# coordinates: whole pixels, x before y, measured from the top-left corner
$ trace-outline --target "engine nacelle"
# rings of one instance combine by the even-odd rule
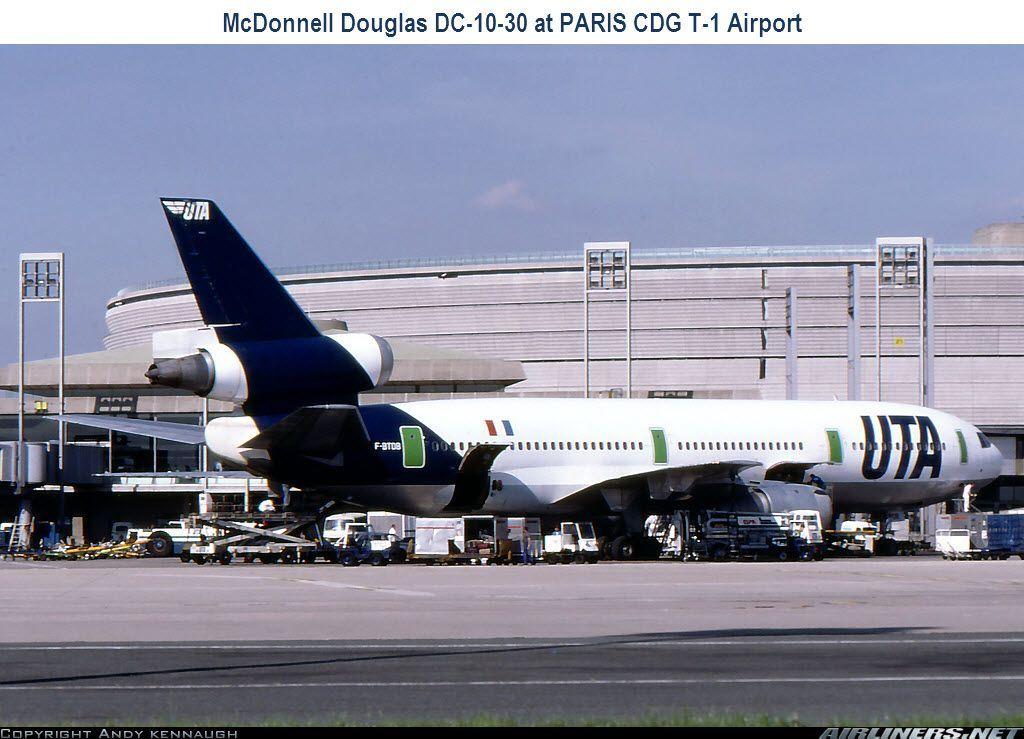
[[[760,483],[746,487],[746,493],[739,493],[734,500],[734,510],[753,511],[764,513],[782,513],[797,510],[815,510],[820,513],[823,524],[827,526],[831,524],[833,517],[833,505],[831,497],[819,488],[811,485],[766,480]]]
[[[392,348],[384,339],[370,334],[343,333],[314,337],[237,343],[230,346],[214,341],[205,341],[195,346],[192,354],[155,360],[146,374],[152,384],[191,391],[201,396],[243,405],[251,401],[255,410],[269,412],[286,411],[305,405],[353,402],[356,393],[373,389],[387,382],[394,364]]]
[[[376,388],[386,383],[390,377],[394,364],[394,358],[392,349],[389,343],[384,339],[375,335],[363,333],[339,333],[327,335],[327,338],[337,343],[358,363],[372,383],[372,388]]]
[[[252,455],[252,451],[243,445],[256,436],[260,431],[253,419],[247,416],[227,416],[211,420],[205,430],[205,440],[210,452],[240,467],[246,467],[252,460],[242,452]],[[265,452],[258,452],[257,456],[267,457]]]

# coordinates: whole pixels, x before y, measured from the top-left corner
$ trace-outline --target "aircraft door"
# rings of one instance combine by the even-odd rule
[[[839,431],[835,429],[827,429],[826,431],[829,453],[829,460],[831,463],[840,464],[843,462],[843,449],[842,442]]]
[[[423,468],[425,465],[425,446],[423,432],[422,428],[418,426],[400,426],[403,462],[404,468]]]
[[[960,465],[966,465],[969,461],[968,448],[964,434],[961,430],[957,429],[956,434],[958,442],[960,455]]]

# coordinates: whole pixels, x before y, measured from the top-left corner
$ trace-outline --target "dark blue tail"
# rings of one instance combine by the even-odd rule
[[[329,337],[323,335],[210,199],[164,198],[161,202],[205,324],[213,328],[221,345],[229,347],[237,362],[223,356],[218,361],[208,351],[182,358],[169,358],[152,366],[147,374],[151,382],[241,404],[247,414],[265,419],[279,416],[308,405],[355,404],[358,394],[386,381],[394,359],[385,340],[365,334],[345,334]]]
[[[183,198],[160,198],[167,219],[205,323],[215,328],[220,339],[229,346],[241,342],[319,337],[319,331],[212,200]]]

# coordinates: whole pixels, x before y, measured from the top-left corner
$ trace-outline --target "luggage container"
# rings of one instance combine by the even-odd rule
[[[1017,514],[960,513],[956,514],[940,514],[936,519],[935,548],[947,559],[953,560],[970,559],[1005,559],[1015,554],[1024,559],[1024,516]]]
[[[490,516],[465,516],[458,518],[433,518],[421,517],[416,519],[414,546],[408,558],[429,563],[456,564],[507,564],[522,558],[521,542],[510,537],[508,519],[504,517]]]

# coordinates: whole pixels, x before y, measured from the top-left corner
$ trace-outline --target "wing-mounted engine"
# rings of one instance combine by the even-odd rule
[[[825,491],[813,485],[766,480],[760,483],[738,484],[718,487],[710,486],[695,496],[703,506],[740,512],[780,513],[798,510],[817,510],[821,515],[822,521],[832,521],[833,513],[833,504],[831,496]]]

